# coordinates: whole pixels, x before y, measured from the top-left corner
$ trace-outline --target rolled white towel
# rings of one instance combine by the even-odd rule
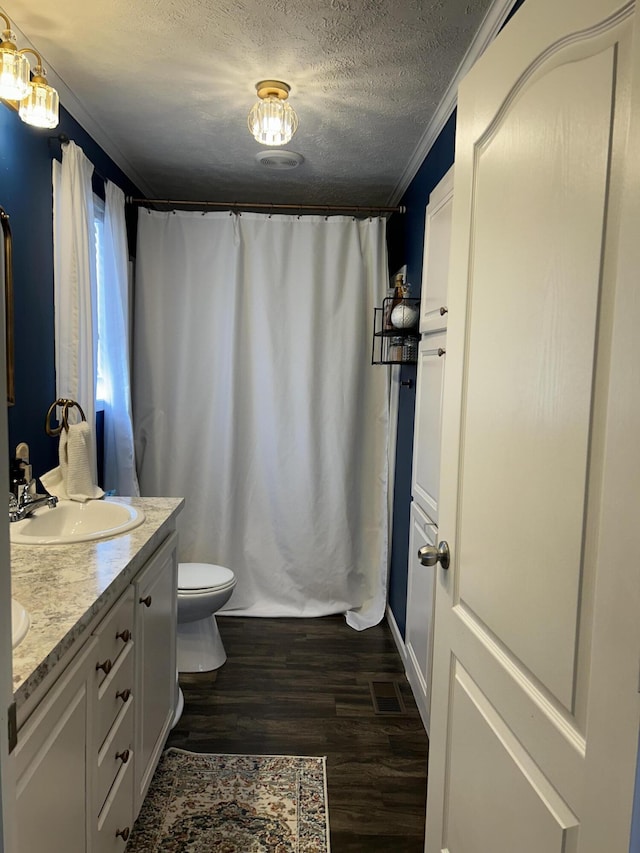
[[[94,481],[92,473],[92,437],[89,423],[83,422],[69,425],[68,431],[63,430],[60,435],[59,458],[62,477],[67,494],[70,499],[82,502],[103,497],[104,493]]]

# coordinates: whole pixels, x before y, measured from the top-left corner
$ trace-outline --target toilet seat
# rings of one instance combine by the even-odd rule
[[[178,595],[201,595],[213,591],[223,591],[234,587],[236,583],[235,574],[229,569],[220,565],[201,563],[180,563],[178,567]]]

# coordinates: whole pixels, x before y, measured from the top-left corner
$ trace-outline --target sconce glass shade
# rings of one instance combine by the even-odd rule
[[[0,44],[0,97],[5,99],[18,101],[23,99],[29,94],[30,86],[30,67],[27,58],[17,51],[15,44],[9,40],[13,37],[10,31],[4,31],[3,40]]]
[[[288,84],[277,81],[263,81],[256,85],[259,100],[250,111],[248,118],[248,128],[258,143],[271,147],[285,145],[290,141],[298,126],[298,118],[294,110],[286,100],[289,92]]]
[[[26,123],[36,127],[52,129],[59,124],[59,97],[57,91],[48,85],[41,69],[37,69],[31,82],[29,94],[19,105],[19,116]]]

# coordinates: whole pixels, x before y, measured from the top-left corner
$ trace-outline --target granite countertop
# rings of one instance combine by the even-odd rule
[[[115,501],[142,508],[146,520],[128,533],[110,539],[65,545],[11,545],[12,594],[29,612],[31,625],[26,637],[13,651],[13,680],[14,698],[18,707],[28,698],[70,647],[85,631],[97,614],[108,609],[115,602],[138,571],[166,537],[164,526],[178,515],[184,503],[184,498],[109,498]]]

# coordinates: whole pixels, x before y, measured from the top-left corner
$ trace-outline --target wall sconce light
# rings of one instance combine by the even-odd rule
[[[59,121],[59,98],[56,90],[48,85],[40,54],[32,48],[17,49],[9,20],[5,14],[0,11],[0,16],[6,24],[0,45],[0,98],[10,101],[16,102],[20,118],[26,123],[35,127],[48,128],[55,128]],[[24,54],[31,53],[35,55],[37,62],[30,80],[30,65]]]
[[[288,144],[298,126],[298,118],[294,110],[287,101],[290,90],[290,86],[284,82],[271,80],[265,80],[255,84],[259,100],[250,111],[248,118],[248,127],[257,142],[270,147]]]

